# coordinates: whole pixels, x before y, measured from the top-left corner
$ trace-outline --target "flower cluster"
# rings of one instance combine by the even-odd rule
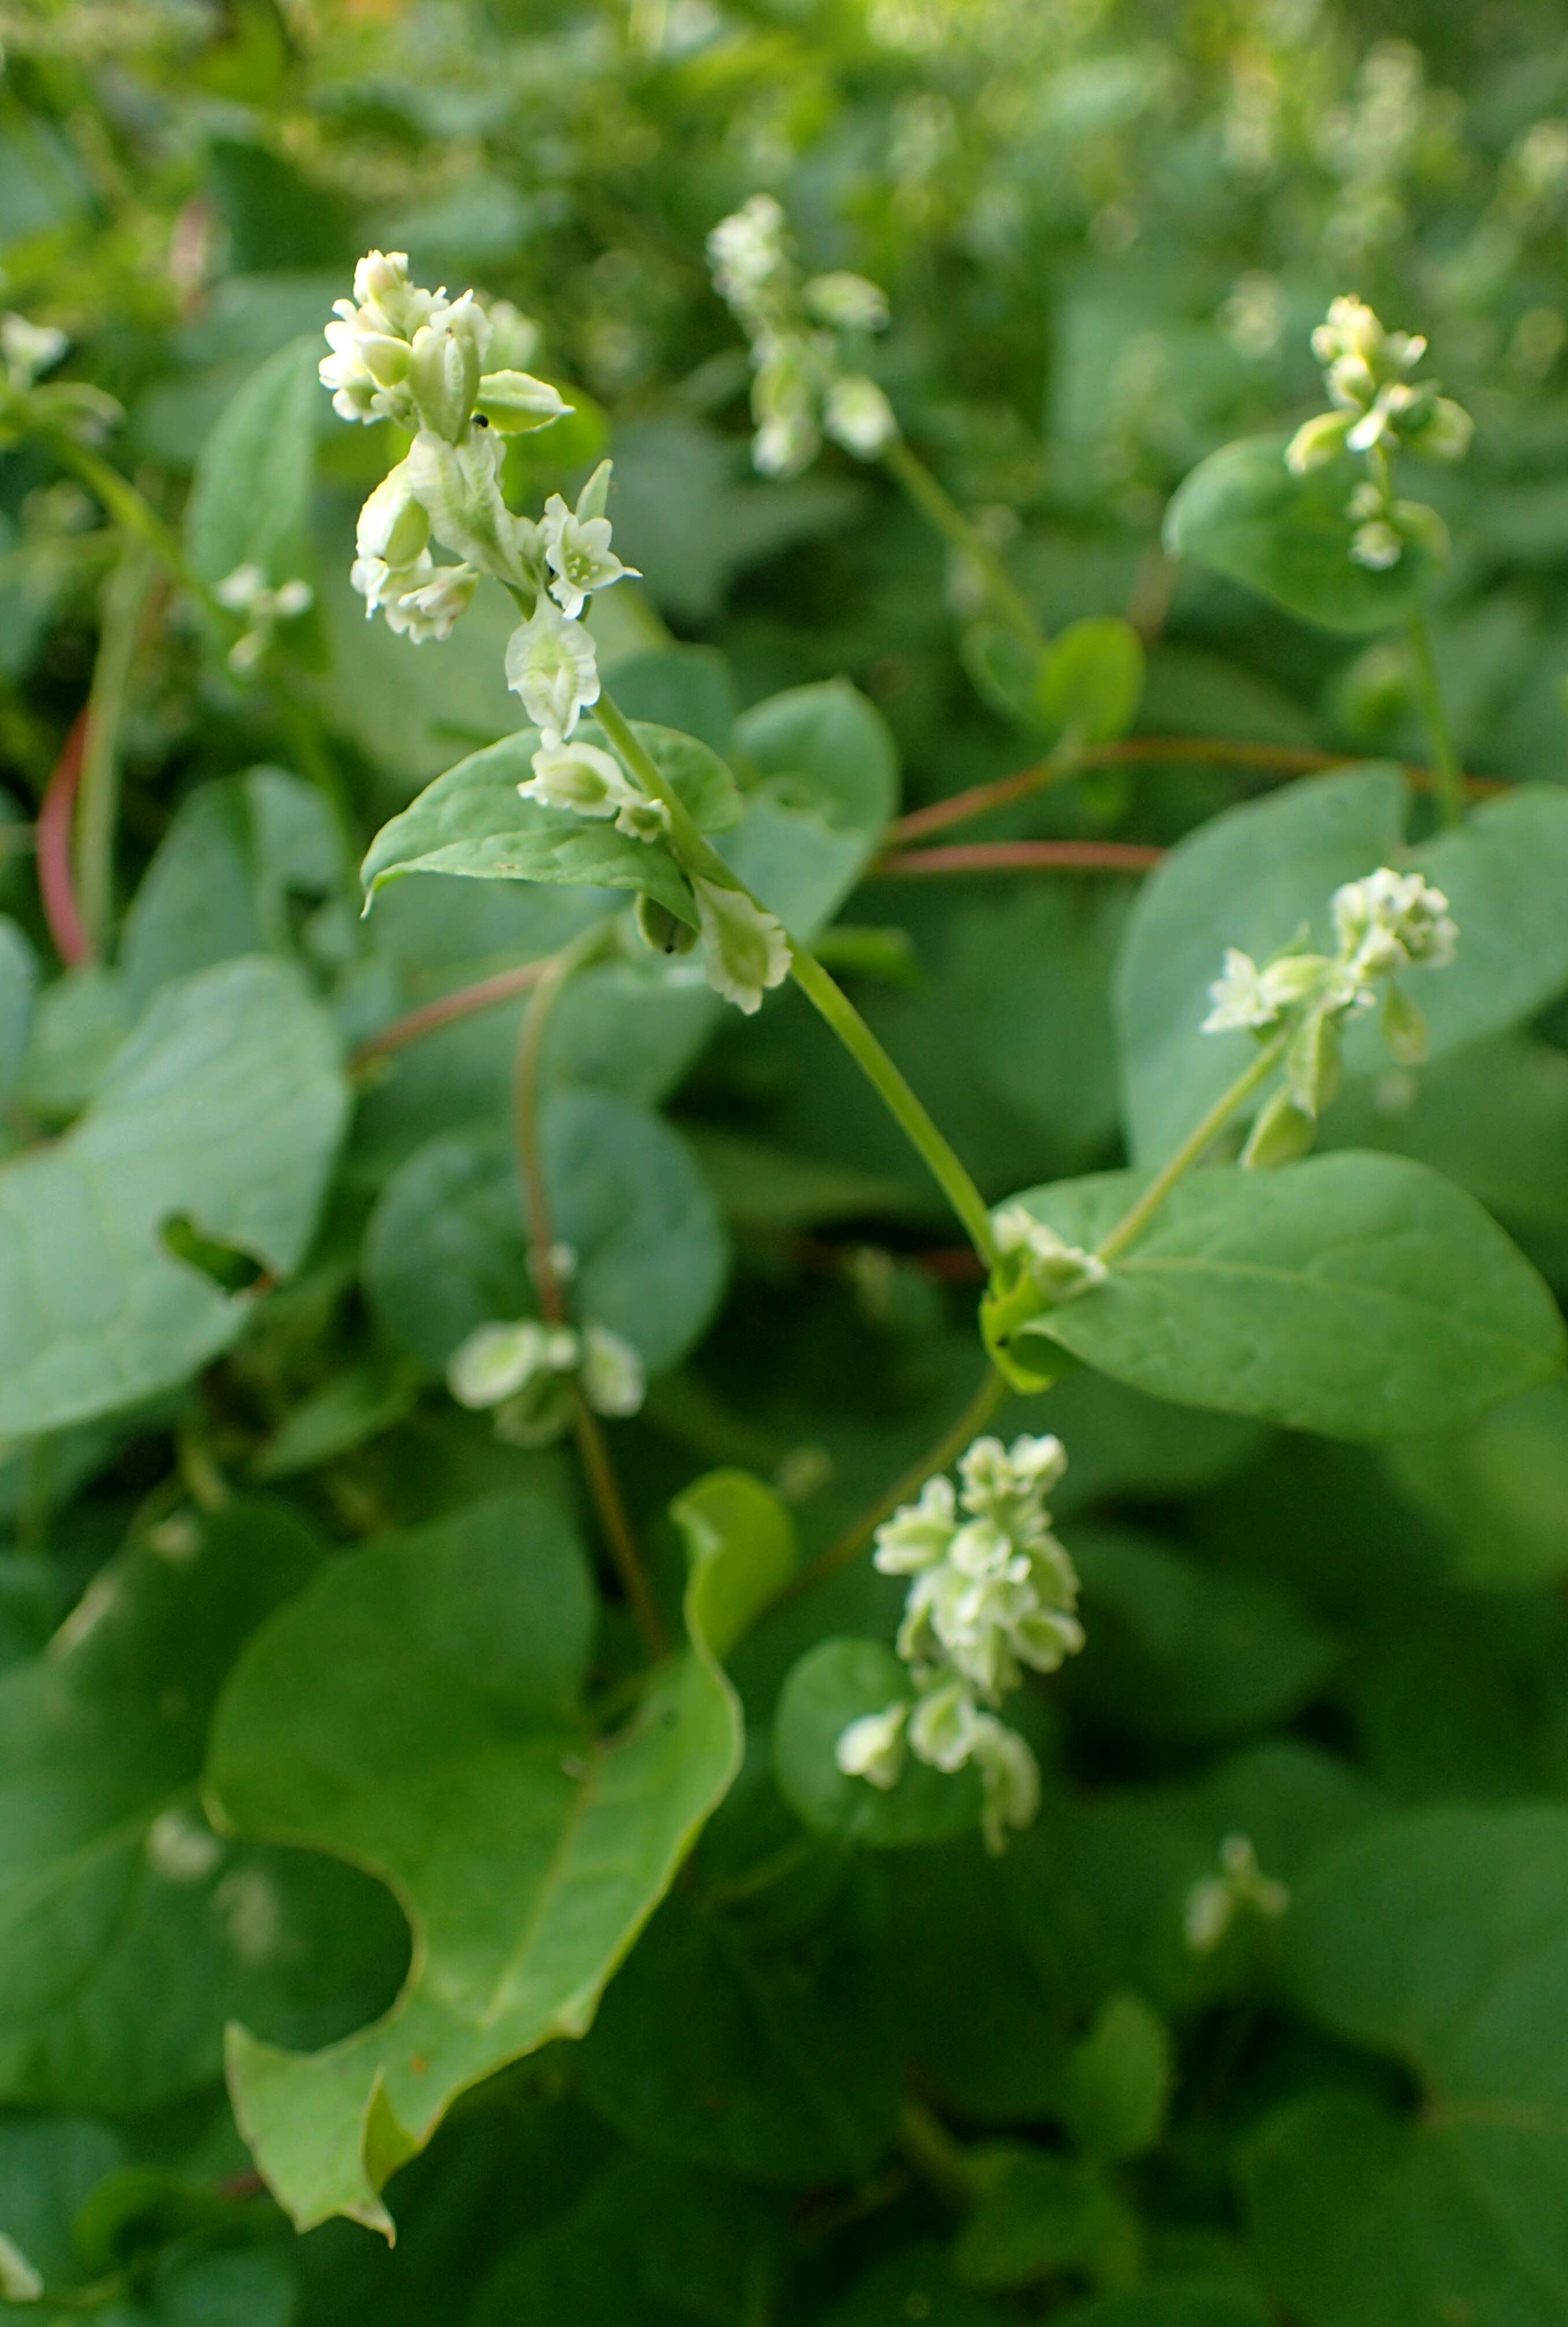
[[[104,390],[81,380],[39,385],[42,375],[51,370],[67,353],[70,342],[63,331],[11,312],[0,315],[0,444],[32,426],[54,426],[86,443],[98,442],[124,416],[119,403]]]
[[[244,627],[228,651],[229,666],[237,677],[250,678],[266,657],[278,622],[298,619],[313,604],[313,593],[308,582],[295,576],[270,588],[262,566],[247,562],[237,567],[214,586],[213,595],[220,605],[242,618]]]
[[[356,267],[353,299],[337,302],[320,374],[342,417],[368,422],[387,418],[412,435],[411,449],[367,498],[359,519],[352,584],[374,612],[415,644],[447,639],[485,575],[501,583],[525,612],[506,646],[506,678],[541,738],[519,794],[533,804],[605,821],[638,841],[672,843],[669,803],[651,796],[602,743],[576,735],[580,720],[602,697],[594,642],[583,619],[593,594],[637,574],[614,553],[608,504],[611,463],[601,463],[572,505],[552,493],[537,522],[507,508],[500,481],[505,437],[542,428],[571,409],[554,387],[495,357],[522,358],[532,329],[503,304],[487,310],[470,290],[454,301],[411,283],[405,254],[371,252]],[[708,982],[747,1013],[788,975],[791,954],[782,925],[737,885],[684,865],[692,900],[689,922],[664,910],[657,936],[643,912],[638,925],[660,951],[679,952],[700,938]],[[242,605],[260,631],[261,601]],[[459,562],[435,565],[433,541]],[[293,611],[277,602],[264,610],[269,621]]]
[[[947,1773],[974,1763],[983,1780],[983,1828],[988,1848],[1002,1849],[1007,1828],[1027,1826],[1039,1805],[1039,1771],[1026,1741],[996,1718],[994,1708],[1021,1684],[1025,1668],[1050,1673],[1084,1644],[1075,1611],[1078,1581],[1067,1552],[1052,1533],[1043,1498],[1065,1470],[1066,1455],[1055,1436],[1022,1436],[1008,1448],[990,1435],[975,1441],[959,1463],[960,1490],[943,1475],[927,1481],[919,1498],[877,1530],[874,1563],[882,1572],[912,1577],[896,1646],[913,1673],[915,1696],[849,1724],[836,1743],[838,1768],[886,1790],[897,1783],[907,1752]]]
[[[1284,1914],[1291,1896],[1285,1884],[1262,1874],[1251,1838],[1235,1832],[1225,1836],[1218,1846],[1219,1873],[1201,1878],[1190,1890],[1183,1908],[1183,1932],[1188,1948],[1194,1955],[1208,1956],[1218,1949],[1242,1911],[1248,1911],[1261,1918],[1274,1920]]]
[[[802,280],[786,215],[773,197],[761,192],[714,229],[706,245],[716,286],[751,342],[753,370],[754,463],[767,476],[798,474],[817,456],[824,434],[859,458],[873,459],[899,436],[897,423],[881,386],[848,360],[855,341],[887,325],[887,301],[875,285],[850,272],[835,272]]]
[[[447,1382],[453,1399],[471,1410],[495,1409],[497,1435],[515,1444],[535,1447],[553,1442],[570,1425],[575,1385],[596,1413],[624,1417],[639,1411],[645,1393],[645,1372],[639,1353],[621,1337],[593,1322],[579,1332],[572,1327],[522,1320],[482,1323],[463,1341],[448,1363]]]
[[[1408,967],[1442,968],[1454,959],[1458,933],[1444,894],[1419,874],[1382,867],[1360,880],[1343,884],[1332,896],[1331,911],[1339,949],[1334,957],[1290,949],[1262,967],[1238,948],[1227,948],[1223,974],[1209,989],[1211,1006],[1202,1032],[1249,1031],[1266,1039],[1288,1025],[1292,1031],[1285,1054],[1286,1087],[1260,1113],[1241,1160],[1246,1164],[1272,1165],[1291,1160],[1310,1145],[1318,1115],[1339,1088],[1341,1022],[1375,1005],[1383,989],[1382,1032],[1395,1060],[1402,1065],[1418,1064],[1426,1051],[1426,1026],[1421,1011],[1395,981]]]
[[[1355,487],[1346,509],[1355,527],[1350,556],[1370,570],[1386,570],[1398,563],[1407,542],[1414,541],[1441,556],[1446,548],[1446,534],[1437,513],[1425,505],[1394,498],[1388,456],[1400,446],[1438,460],[1458,461],[1467,451],[1474,425],[1461,406],[1441,395],[1434,382],[1414,383],[1408,377],[1427,351],[1424,337],[1385,331],[1375,313],[1357,297],[1344,296],[1331,303],[1327,322],[1315,329],[1311,341],[1334,409],[1313,417],[1298,429],[1286,451],[1287,465],[1302,475],[1347,452],[1367,457],[1369,473]]]

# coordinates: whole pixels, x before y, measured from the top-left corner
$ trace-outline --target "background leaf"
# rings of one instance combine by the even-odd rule
[[[316,371],[322,344],[313,332],[271,354],[239,388],[201,447],[185,518],[185,546],[193,569],[210,584],[220,581],[242,565],[255,564],[274,584],[300,574],[307,562],[310,509],[315,463],[315,431],[323,399]]]

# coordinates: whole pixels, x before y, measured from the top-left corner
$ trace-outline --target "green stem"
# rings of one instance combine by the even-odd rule
[[[792,945],[792,974],[798,985],[850,1052],[940,1185],[988,1271],[994,1268],[999,1258],[986,1205],[971,1176],[900,1070],[833,978],[807,949]]]
[[[1045,652],[1048,641],[1025,601],[994,549],[902,438],[895,437],[882,449],[882,461],[913,503],[951,546],[981,571],[996,608],[1021,640],[1038,654]]]
[[[939,1439],[838,1537],[793,1578],[771,1605],[775,1612],[802,1596],[850,1563],[873,1534],[902,1504],[915,1500],[927,1480],[945,1471],[986,1426],[1007,1395],[1007,1387],[1001,1375],[989,1366],[975,1393]]]
[[[1409,617],[1408,631],[1415,661],[1418,690],[1433,751],[1439,812],[1443,825],[1455,828],[1462,823],[1464,806],[1464,781],[1453,735],[1443,700],[1430,633],[1423,612],[1416,609]]]
[[[1115,1226],[1097,1248],[1097,1257],[1107,1262],[1119,1257],[1138,1237],[1180,1181],[1201,1157],[1235,1111],[1265,1083],[1283,1058],[1290,1038],[1288,1029],[1281,1032],[1260,1050],[1254,1061],[1211,1107],[1120,1221]]]
[[[131,666],[149,580],[150,557],[145,545],[134,537],[127,540],[106,588],[100,640],[90,693],[76,819],[75,882],[79,908],[94,950],[101,958],[107,950],[113,908],[113,860],[119,805],[119,743]]]
[[[566,1304],[555,1265],[539,1123],[539,1081],[545,1036],[554,1005],[572,975],[592,959],[605,941],[608,924],[598,922],[547,960],[533,989],[519,1034],[514,1080],[516,1139],[525,1201],[532,1272],[544,1317],[552,1323],[563,1322]],[[640,1554],[598,1419],[578,1387],[574,1401],[575,1434],[580,1463],[606,1543],[646,1648],[656,1661],[667,1651],[665,1630],[643,1567]]]
[[[854,1005],[808,949],[790,940],[792,977],[850,1052],[936,1177],[987,1267],[994,1267],[997,1257],[986,1207],[969,1173]],[[686,869],[743,894],[751,894],[707,841],[612,699],[602,691],[594,710],[599,724],[649,793],[662,801],[669,813],[671,839]]]
[[[51,433],[47,440],[56,458],[75,472],[117,525],[145,544],[160,563],[204,610],[211,605],[210,591],[190,565],[177,538],[144,496],[132,483],[98,453],[67,435]]]
[[[978,2193],[978,2177],[975,2162],[924,2103],[911,2098],[899,2113],[898,2141],[913,2167],[937,2195],[956,2210],[966,2210]]]

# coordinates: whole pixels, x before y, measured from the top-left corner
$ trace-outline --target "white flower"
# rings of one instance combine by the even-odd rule
[[[922,1695],[908,1721],[909,1743],[919,1759],[950,1774],[965,1765],[974,1749],[979,1717],[969,1694],[955,1680]]]
[[[646,1393],[646,1370],[639,1352],[625,1339],[596,1322],[586,1323],[583,1335],[582,1378],[584,1395],[596,1412],[611,1417],[625,1417],[639,1412]]]
[[[790,943],[780,921],[743,892],[691,874],[707,980],[716,992],[750,1015],[760,1008],[764,990],[779,986],[789,976],[791,964]]]
[[[1007,1829],[1026,1829],[1037,1814],[1041,1795],[1039,1764],[1025,1739],[990,1715],[981,1715],[978,1719],[971,1755],[983,1774],[982,1832],[987,1851],[996,1856],[1004,1849]]]
[[[371,492],[360,510],[357,527],[357,548],[359,558],[380,561],[391,568],[409,568],[427,547],[430,534],[429,515],[415,492],[414,473],[407,460],[397,463]]]
[[[1200,1029],[1205,1033],[1258,1028],[1274,1023],[1279,1014],[1277,1005],[1265,995],[1256,964],[1249,955],[1236,947],[1226,948],[1223,975],[1209,986],[1210,1010]]]
[[[597,480],[591,480],[574,514],[558,493],[549,496],[539,528],[539,539],[552,575],[549,591],[567,617],[576,618],[589,595],[629,575],[635,577],[636,570],[625,566],[611,549],[611,522],[601,514],[583,515],[583,503]]]
[[[556,388],[525,372],[509,368],[484,374],[480,379],[475,400],[475,411],[503,435],[534,433],[575,409],[565,403]]]
[[[1265,1919],[1276,1920],[1287,1911],[1291,1897],[1286,1884],[1262,1874],[1252,1840],[1242,1833],[1226,1835],[1219,1846],[1220,1873],[1200,1878],[1188,1893],[1183,1911],[1183,1932],[1189,1950],[1199,1955],[1211,1954],[1225,1938],[1241,1910],[1246,1909]]]
[[[603,749],[580,740],[554,746],[543,745],[532,755],[532,777],[517,786],[520,796],[544,807],[565,809],[595,819],[614,818],[627,805],[641,799],[616,760]]]
[[[835,271],[811,279],[804,285],[803,301],[808,312],[819,322],[839,331],[878,332],[887,327],[890,307],[885,294],[874,283],[848,271]]]
[[[367,599],[367,620],[379,608],[393,632],[408,637],[413,644],[445,640],[471,601],[480,576],[467,565],[436,567],[426,550],[406,568],[390,567],[383,559],[359,557],[350,569],[350,585]]]
[[[1402,874],[1383,866],[1362,880],[1344,884],[1333,895],[1330,908],[1350,975],[1363,984],[1368,977],[1393,973],[1414,964],[1441,968],[1454,959],[1458,933],[1446,894],[1427,883],[1419,873]]]
[[[513,586],[526,585],[536,579],[537,528],[507,509],[499,476],[505,450],[499,437],[487,432],[471,432],[456,445],[425,429],[417,435],[404,464],[409,487],[427,513],[434,539],[464,561]]]
[[[708,235],[706,248],[715,285],[721,295],[749,330],[785,288],[793,287],[793,266],[791,239],[786,213],[771,195],[758,192],[741,210],[720,221]]]
[[[828,389],[824,408],[823,425],[827,436],[858,457],[872,460],[899,436],[899,426],[891,405],[880,386],[866,375],[855,374],[838,377]]]
[[[406,373],[409,388],[424,426],[454,446],[463,442],[474,407],[490,332],[487,316],[469,290],[414,332]],[[365,360],[375,369],[372,350],[364,349]]]
[[[992,1220],[997,1248],[1003,1255],[1025,1254],[1027,1273],[1041,1291],[1058,1303],[1072,1299],[1107,1280],[1107,1266],[1092,1253],[1071,1245],[1018,1202],[1000,1209]]]
[[[1389,570],[1398,563],[1403,554],[1404,544],[1399,535],[1391,525],[1381,519],[1373,519],[1358,527],[1352,537],[1350,555],[1352,560],[1370,571],[1378,572]]]
[[[230,612],[247,612],[266,587],[265,570],[258,564],[248,562],[239,565],[213,586],[213,594],[219,603]]]
[[[470,1333],[449,1360],[447,1370],[448,1389],[458,1403],[474,1411],[492,1407],[523,1388],[542,1369],[550,1369],[555,1350],[549,1330],[535,1320],[483,1323]],[[576,1357],[575,1339],[570,1335],[572,1360]]]
[[[904,1731],[910,1707],[901,1701],[881,1713],[863,1716],[847,1725],[835,1743],[835,1756],[836,1766],[845,1775],[861,1777],[880,1790],[890,1790],[896,1783],[903,1767],[905,1756]]]
[[[213,586],[213,595],[227,610],[245,616],[247,628],[229,648],[227,659],[230,669],[238,677],[248,678],[256,671],[268,651],[277,622],[296,618],[313,604],[314,592],[303,578],[293,577],[274,589],[267,585],[263,567],[247,561]]]
[[[873,1565],[885,1574],[917,1574],[943,1561],[957,1528],[955,1491],[949,1479],[939,1475],[926,1481],[916,1503],[900,1507],[892,1518],[875,1529]]]
[[[555,748],[574,732],[580,714],[598,700],[600,690],[593,639],[582,625],[566,618],[547,597],[541,594],[531,620],[514,630],[506,651],[507,685],[519,696],[530,720],[538,727],[545,745]]]
[[[56,327],[37,324],[17,313],[6,313],[0,321],[0,355],[4,356],[14,387],[29,388],[41,373],[49,369],[63,357],[70,344],[68,336]]]

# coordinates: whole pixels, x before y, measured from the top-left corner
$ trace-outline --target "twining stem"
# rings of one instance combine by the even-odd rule
[[[76,899],[91,946],[100,956],[107,947],[112,917],[114,848],[118,818],[120,740],[133,655],[151,575],[152,559],[144,541],[129,537],[106,587],[99,645],[89,697],[77,809],[74,858]]]
[[[1425,614],[1418,608],[1409,616],[1408,630],[1415,663],[1418,690],[1434,754],[1438,806],[1442,823],[1455,828],[1463,821],[1465,784],[1442,690]]]
[[[546,957],[457,989],[408,1012],[361,1042],[350,1054],[348,1063],[350,1074],[357,1073],[380,1058],[391,1054],[449,1025],[511,999],[537,986],[555,957]]]
[[[792,946],[792,972],[795,981],[839,1038],[936,1178],[988,1270],[999,1261],[988,1210],[970,1174],[901,1072],[835,982],[807,949]]]
[[[1110,842],[1060,840],[963,844],[896,852],[877,859],[868,869],[867,878],[887,879],[948,876],[968,874],[1050,871],[1143,874],[1162,862],[1166,852],[1161,847]]]
[[[1247,1068],[1210,1108],[1123,1218],[1097,1248],[1097,1257],[1106,1263],[1119,1257],[1138,1237],[1180,1181],[1202,1156],[1236,1110],[1264,1084],[1283,1059],[1290,1039],[1290,1029],[1284,1029],[1264,1046]]]
[[[847,997],[809,950],[791,940],[791,975],[848,1051],[936,1177],[987,1267],[994,1267],[997,1257],[986,1207],[971,1177],[901,1072]],[[687,869],[745,895],[751,893],[705,838],[616,705],[602,690],[594,710],[600,724],[649,792],[665,804],[676,848]]]
[[[994,547],[901,437],[894,437],[882,449],[882,461],[909,498],[948,543],[981,572],[996,609],[1021,640],[1037,653],[1045,653],[1048,640]]]
[[[86,747],[89,714],[85,706],[72,724],[45,790],[36,825],[37,874],[41,899],[50,935],[62,961],[70,968],[91,960],[93,949],[79,912],[71,862],[71,839],[82,762]]]
[[[795,1576],[773,1603],[775,1611],[809,1592],[854,1559],[872,1535],[901,1504],[915,1500],[926,1481],[946,1470],[986,1426],[1007,1395],[1007,1385],[989,1365],[975,1394],[938,1440],[892,1483],[886,1491],[828,1547]]]
[[[554,1324],[564,1321],[566,1304],[555,1261],[539,1126],[539,1073],[545,1039],[553,1007],[572,974],[592,958],[604,941],[604,925],[596,924],[541,965],[519,1034],[514,1080],[516,1136],[527,1222],[531,1271],[544,1317]],[[574,1393],[574,1431],[584,1477],[609,1549],[645,1645],[657,1660],[667,1647],[663,1623],[647,1580],[638,1545],[598,1421],[579,1386]]]

